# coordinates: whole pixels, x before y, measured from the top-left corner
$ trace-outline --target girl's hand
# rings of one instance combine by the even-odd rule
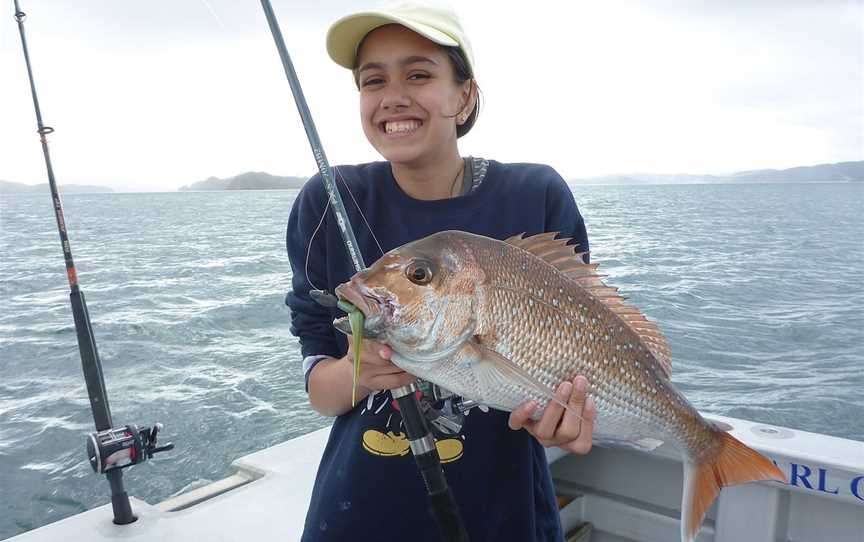
[[[362,351],[360,355],[360,373],[358,383],[358,397],[363,397],[374,391],[401,387],[415,381],[416,377],[402,370],[391,362],[392,350],[386,345],[377,341],[364,338],[362,344]],[[353,366],[354,360],[353,337],[348,335],[349,350],[343,359]]]
[[[516,430],[523,428],[536,437],[540,443],[547,447],[555,446],[577,454],[587,454],[591,448],[594,421],[596,417],[596,407],[592,398],[587,396],[588,382],[583,376],[577,376],[571,381],[562,382],[556,392],[556,396],[560,401],[568,404],[569,408],[566,409],[558,403],[550,401],[540,421],[530,420],[538,405],[535,401],[529,401],[521,405],[511,413],[509,420],[510,428]]]

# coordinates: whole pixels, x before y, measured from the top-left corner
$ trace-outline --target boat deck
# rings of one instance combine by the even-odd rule
[[[237,472],[227,478],[156,505],[132,498],[132,509],[139,519],[130,525],[118,526],[113,524],[110,504],[68,518],[12,538],[9,542],[94,542],[123,540],[128,541],[169,542],[194,541],[225,542],[257,540],[295,541],[300,539],[314,480],[321,454],[329,433],[329,427],[243,457],[232,463]]]
[[[233,476],[155,505],[133,499],[132,506],[140,520],[126,526],[114,526],[109,504],[9,539],[15,542],[94,542],[114,540],[180,541],[199,540],[226,542],[269,539],[299,541],[314,479],[329,429],[323,429],[235,460]],[[732,426],[732,434],[775,460],[789,478],[789,484],[759,483],[724,489],[700,531],[697,542],[827,542],[864,542],[864,443],[729,418],[711,417]],[[548,451],[558,492],[574,499],[560,513],[566,531],[588,521],[593,526],[590,542],[667,542],[679,540],[679,516],[682,475],[681,464],[674,452],[664,446],[650,453],[598,447],[587,456],[571,456],[557,450]]]

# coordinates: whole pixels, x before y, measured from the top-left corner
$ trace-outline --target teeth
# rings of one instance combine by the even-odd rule
[[[389,134],[393,133],[410,132],[415,130],[420,127],[421,123],[416,120],[408,120],[406,121],[389,121],[385,123],[385,132]]]

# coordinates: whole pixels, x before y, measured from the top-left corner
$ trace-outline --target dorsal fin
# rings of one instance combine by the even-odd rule
[[[577,284],[619,316],[626,324],[642,338],[643,342],[659,362],[661,368],[668,378],[671,378],[671,355],[668,343],[655,323],[649,320],[634,306],[625,302],[623,297],[617,292],[617,288],[606,286],[602,280],[605,276],[596,272],[597,264],[585,264],[582,256],[587,252],[576,252],[578,245],[568,245],[569,238],[556,239],[558,232],[550,232],[526,237],[522,234],[508,238],[504,242],[522,249],[540,258],[557,269],[569,279]]]

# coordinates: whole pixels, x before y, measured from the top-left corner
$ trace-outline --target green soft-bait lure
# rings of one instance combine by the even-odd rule
[[[352,304],[344,300],[340,300],[338,306],[347,313],[354,343],[354,363],[352,393],[352,409],[356,404],[356,392],[358,385],[360,373],[360,354],[362,346],[363,336],[363,329],[365,317],[363,313]]]

